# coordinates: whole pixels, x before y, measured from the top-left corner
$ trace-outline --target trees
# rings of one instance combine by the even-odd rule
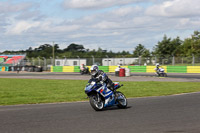
[[[24,52],[26,52],[28,57],[30,58],[35,57],[39,57],[37,56],[48,58],[52,57],[53,47],[52,45],[48,44],[43,44],[45,45],[40,45],[38,48],[32,49],[32,47],[30,47]],[[55,44],[54,47],[54,48],[55,55],[59,55],[57,54],[62,52],[63,51],[59,49],[59,44]]]
[[[191,35],[191,38],[187,38],[183,41],[183,45],[182,43],[180,50],[181,48],[181,53],[183,56],[190,57],[193,55],[198,56],[200,56],[200,32],[198,31],[194,31],[193,35]]]
[[[182,42],[179,37],[176,38],[172,40],[173,39],[166,37],[168,36],[164,35],[163,40],[158,42],[158,44],[154,47],[153,54],[159,57],[165,57],[176,56],[180,54],[181,54],[181,48],[180,50]]]
[[[136,57],[143,56],[141,57],[146,57],[150,56],[150,51],[149,50],[145,48],[146,47],[141,44],[138,44],[135,48],[133,52],[133,56]]]
[[[171,41],[171,47],[172,47],[170,52],[171,52],[173,56],[181,56],[182,55],[182,51],[181,47],[183,43],[183,41],[178,37],[174,39]]]
[[[93,56],[101,58],[105,58],[107,56],[106,55],[111,58],[118,57],[140,57],[138,56],[145,57],[149,57],[152,55],[163,58],[168,58],[173,56],[178,57],[178,56],[185,57],[183,56],[190,57],[193,55],[198,56],[200,57],[200,32],[198,31],[194,31],[194,33],[190,36],[192,37],[187,38],[183,41],[178,37],[174,38],[168,38],[167,35],[164,35],[162,40],[157,43],[153,48],[153,51],[146,49],[144,45],[140,44],[139,44],[134,48],[133,53],[133,54],[128,52],[128,51],[121,50],[121,52],[115,52],[104,50],[99,47],[96,51],[95,49],[93,50],[85,49],[83,45],[72,43],[64,49],[59,49],[59,44],[55,44],[54,47],[55,56],[71,58],[77,58],[77,56],[82,57],[80,58],[85,58]],[[53,49],[52,45],[48,44],[43,44],[36,48],[29,47],[29,48],[25,50],[13,51],[5,51],[1,53],[4,54],[24,54],[26,53],[29,58],[36,57],[43,57],[48,58],[52,57],[52,53]]]
[[[82,46],[84,45],[80,45],[78,44],[73,43],[71,44],[66,48],[64,49],[65,53],[67,51],[84,51],[86,49]]]

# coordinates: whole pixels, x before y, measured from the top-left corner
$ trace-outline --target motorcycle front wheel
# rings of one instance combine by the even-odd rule
[[[104,105],[104,101],[100,98],[98,99],[97,95],[93,95],[91,96],[90,97],[90,103],[94,110],[99,111],[103,110]]]
[[[116,99],[118,103],[117,107],[118,106],[120,108],[126,108],[128,103],[127,104],[127,100],[124,94],[120,92],[116,92],[116,95],[117,99]]]
[[[168,77],[166,73],[164,73],[164,77]]]

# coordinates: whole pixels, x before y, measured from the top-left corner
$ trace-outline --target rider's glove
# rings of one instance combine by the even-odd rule
[[[99,82],[103,85],[105,83],[102,81]]]

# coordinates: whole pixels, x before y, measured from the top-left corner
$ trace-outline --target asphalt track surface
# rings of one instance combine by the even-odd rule
[[[200,133],[200,92],[196,93],[178,95],[157,97],[137,98],[128,99],[128,109],[119,109],[115,107],[108,108],[103,111],[97,112],[93,110],[88,102],[63,103],[45,104],[26,105],[6,106],[0,106],[0,133],[103,133],[107,132],[114,133]],[[170,76],[166,78],[159,78],[154,76],[154,74],[140,73],[131,73],[131,77],[116,77],[112,74],[108,74],[111,79],[121,81],[164,81],[187,82],[200,82],[200,74],[167,74]],[[0,78],[26,78],[49,79],[74,79],[87,80],[91,77],[88,75],[81,75],[77,73],[28,73],[20,72],[19,74],[2,72],[0,74]]]
[[[15,72],[0,72],[0,76],[20,76],[18,77],[23,76],[39,76],[37,75],[44,76],[49,76],[53,75],[58,76],[62,75],[71,76],[75,75],[80,76],[80,73],[66,72],[19,72],[19,74]],[[200,79],[200,73],[167,73],[168,77],[171,78],[191,78]],[[156,76],[155,73],[131,73],[131,76],[141,76],[150,77],[154,77]],[[114,76],[114,73],[106,73],[109,75]]]
[[[194,93],[188,94],[156,97],[138,98],[128,99],[128,109],[119,109],[116,107],[108,108],[103,111],[94,111],[88,102],[65,103],[49,104],[28,105],[6,106],[0,106],[0,132],[3,133],[106,133],[104,132],[113,133],[200,133],[200,93]]]
[[[129,77],[117,77],[113,74],[115,73],[107,73],[110,78],[114,81],[161,81],[180,82],[200,82],[200,73],[192,73],[194,74],[188,73],[168,73],[168,77],[165,78],[161,77],[156,77],[154,73],[131,73],[131,76]],[[0,78],[19,78],[34,79],[32,78],[39,79],[64,79],[83,80],[88,80],[90,79],[90,75],[80,75],[80,73],[69,73],[63,72],[65,73],[53,72],[21,72],[18,74],[15,72],[0,72]]]

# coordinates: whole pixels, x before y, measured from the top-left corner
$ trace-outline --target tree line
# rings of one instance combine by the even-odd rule
[[[194,33],[189,37],[183,40],[182,40],[178,37],[177,37],[173,39],[166,36],[168,35],[164,35],[162,41],[158,41],[158,43],[154,46],[152,51],[151,51],[141,44],[139,44],[133,49],[133,53],[128,52],[130,51],[115,52],[104,50],[101,48],[91,50],[84,48],[84,46],[80,44],[77,44],[73,43],[63,49],[60,49],[58,44],[53,45],[47,44],[40,45],[38,48],[34,48],[30,47],[28,49],[24,50],[14,51],[10,51],[6,50],[6,51],[0,53],[1,54],[26,54],[28,58],[33,58],[40,57],[51,58],[53,54],[57,57],[62,58],[66,57],[69,58],[78,58],[76,57],[85,58],[91,58],[92,56],[102,58],[108,57],[112,58],[123,57],[149,57],[154,56],[161,57],[165,58],[174,56],[177,57],[184,57],[199,56],[200,58],[200,32],[198,31],[194,31]]]

